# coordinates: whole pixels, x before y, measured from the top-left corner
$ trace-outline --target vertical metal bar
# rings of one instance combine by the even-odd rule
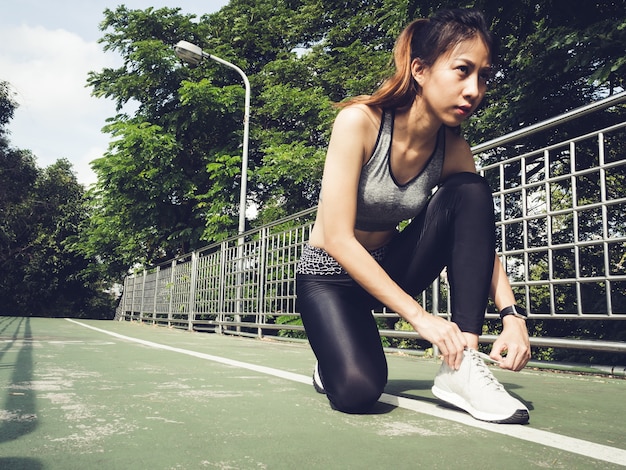
[[[198,265],[198,254],[195,250],[192,254],[191,262],[190,283],[188,305],[188,316],[187,314],[188,325],[187,330],[192,331],[195,320],[196,304],[196,289]]]
[[[604,265],[605,291],[607,306],[607,314],[611,317],[613,313],[612,302],[612,285],[611,283],[609,243],[608,220],[609,216],[608,211],[606,185],[607,187],[605,163],[605,142],[604,133],[598,133],[598,148],[599,156],[600,178],[600,187],[602,214],[602,228]]]
[[[157,266],[155,276],[155,286],[153,299],[152,318],[152,324],[155,325],[156,323],[157,301],[159,289],[160,267],[161,266]]]
[[[220,267],[218,283],[219,294],[218,299],[217,333],[223,333],[223,325],[226,299],[225,298],[226,283],[227,246],[227,242],[222,242],[220,246],[219,257],[220,255],[220,261],[219,265]]]
[[[242,297],[243,293],[243,252],[244,244],[243,236],[240,236],[237,240],[237,251],[236,258],[237,256],[236,269],[235,310],[235,322],[241,322],[241,318],[243,310],[242,305],[243,301]],[[237,332],[241,332],[241,326],[237,324],[236,329]]]
[[[127,276],[124,281],[124,288],[123,297],[124,301],[123,308],[123,318],[126,319],[127,314],[132,308],[132,293],[130,285],[130,281],[133,279],[129,276]],[[130,302],[130,309],[129,306],[129,300]]]
[[[259,273],[257,291],[257,311],[260,316],[258,318],[258,323],[262,324],[266,324],[266,315],[265,302],[266,288],[265,284],[267,279],[268,279],[266,271],[267,263],[266,256],[267,258],[267,241],[269,230],[266,226],[259,231],[260,243],[258,253],[258,267]],[[263,338],[263,331],[262,327],[258,327],[258,336]]]
[[[143,270],[142,288],[140,300],[139,318],[139,322],[143,324],[143,317],[144,303],[145,297],[146,277],[146,269]]]
[[[572,168],[571,170],[572,174],[571,178],[572,184],[572,217],[574,236],[574,255],[575,281],[577,305],[577,311],[578,315],[583,315],[583,306],[581,286],[580,256],[579,239],[579,217],[578,190],[576,168],[576,162],[577,154],[576,147],[574,142],[570,142],[569,146]]]
[[[432,315],[439,316],[439,277],[437,277],[433,283],[431,288],[432,290]],[[440,353],[438,346],[433,343],[433,357],[438,358]]]
[[[130,315],[130,320],[133,321],[134,319],[134,301],[136,293],[136,276],[133,274],[131,278],[132,282],[131,300],[130,305],[129,311]]]
[[[528,227],[529,213],[528,197],[527,184],[528,184],[527,177],[527,163],[525,158],[521,158],[520,162],[521,194],[520,195],[522,202],[522,225],[523,231],[522,235],[523,245],[523,267],[524,273],[523,278],[527,286],[530,276],[529,247]]]
[[[548,264],[549,305],[550,314],[553,315],[556,313],[555,304],[555,293],[554,270],[554,253],[552,241],[553,241],[553,212],[551,207],[548,213],[547,242]],[[548,161],[549,159],[549,151],[545,150]]]
[[[546,197],[546,223],[547,241],[549,247],[549,241],[551,238],[551,228],[552,220],[551,222],[552,200],[552,195],[550,179],[551,166],[550,165],[550,156],[549,151],[545,150],[543,153],[544,159],[544,166],[546,170],[545,175],[544,185]],[[549,308],[552,312],[552,304],[553,294],[549,278],[548,277],[549,301],[550,303]],[[529,286],[527,284],[526,289],[528,295],[527,306],[531,305],[530,292]],[[551,254],[548,247],[546,251],[548,266],[550,266]]]
[[[175,281],[176,259],[171,261],[170,278],[170,290],[171,288],[170,294],[168,310],[168,321],[167,323],[168,327],[171,327],[173,311],[173,306],[175,291],[176,291],[175,286]]]
[[[501,247],[501,251],[503,254],[503,260],[505,272],[508,272],[508,258],[505,253],[507,249],[507,243],[505,219],[505,207],[506,209],[504,192],[505,186],[505,177],[504,168],[501,164],[498,168],[499,172],[499,189],[500,207]]]

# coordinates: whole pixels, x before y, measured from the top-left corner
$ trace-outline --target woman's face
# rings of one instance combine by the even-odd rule
[[[451,127],[457,126],[474,112],[484,97],[487,87],[487,82],[491,75],[490,52],[481,37],[477,36],[460,43],[451,50],[439,57],[431,67],[424,66],[417,58],[412,62],[412,71],[414,76],[421,88],[420,98],[427,111],[432,113],[444,124]]]

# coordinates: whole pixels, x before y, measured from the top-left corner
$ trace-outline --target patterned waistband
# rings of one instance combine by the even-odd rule
[[[296,274],[315,275],[346,275],[348,274],[334,258],[321,248],[312,246],[308,243],[304,245],[302,254],[296,268]],[[379,263],[382,261],[387,251],[387,246],[383,246],[374,250],[370,251],[371,256]]]

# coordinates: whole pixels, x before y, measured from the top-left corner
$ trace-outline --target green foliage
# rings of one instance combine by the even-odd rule
[[[298,326],[303,326],[302,318],[291,315],[282,315],[275,318],[275,322],[277,325]],[[304,331],[300,331],[288,329],[283,330],[278,330],[277,336],[287,338],[305,339],[308,337]]]
[[[483,9],[492,20],[492,28],[502,44],[497,71],[482,112],[471,119],[466,129],[470,142],[476,144],[581,106],[608,94],[624,89],[626,37],[624,30],[626,9],[623,1],[611,1],[583,2],[575,5],[565,0],[542,2],[525,0],[504,6],[498,1],[471,2]],[[604,120],[613,121],[606,115],[593,122],[581,120],[560,130],[562,136],[569,132],[584,132],[592,126],[597,129]],[[548,139],[554,141],[560,136],[548,134]],[[545,139],[544,135],[534,139]]]
[[[34,157],[30,152],[13,148],[3,136],[0,140],[0,209],[2,213],[0,220],[0,264],[3,274],[0,278],[0,302],[3,314],[18,315],[98,317],[113,317],[114,298],[104,292],[106,286],[92,266],[97,265],[96,260],[87,258],[74,250],[74,244],[78,236],[80,225],[87,217],[83,188],[76,180],[69,162],[62,159],[42,170],[37,168]],[[4,126],[11,118],[16,105],[12,100],[7,83],[0,86],[0,135],[5,136],[7,131]]]

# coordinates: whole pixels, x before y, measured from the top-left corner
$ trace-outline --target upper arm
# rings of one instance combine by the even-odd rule
[[[375,142],[377,134],[377,129],[374,116],[370,110],[361,106],[354,106],[343,109],[338,115],[334,124],[326,157],[322,181],[321,202],[323,209],[324,245],[331,245],[338,239],[345,239],[354,235],[358,187],[361,170],[364,163],[373,146],[372,135]]]

